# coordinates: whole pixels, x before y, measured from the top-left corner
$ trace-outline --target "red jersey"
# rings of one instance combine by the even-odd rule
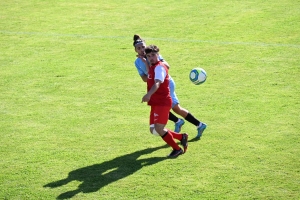
[[[163,83],[161,83],[159,88],[158,89],[151,97],[149,103],[148,101],[148,105],[161,106],[167,106],[171,107],[172,105],[172,100],[170,95],[169,82],[168,68],[160,61],[159,61],[154,65],[150,66],[149,73],[148,71],[147,86],[147,91],[149,91],[154,84],[155,82],[154,77],[155,79],[155,68],[158,66],[163,66],[166,71],[166,76]]]

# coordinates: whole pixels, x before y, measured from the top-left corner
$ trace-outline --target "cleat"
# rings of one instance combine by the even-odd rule
[[[181,144],[183,147],[183,153],[185,153],[188,147],[188,134],[184,133],[185,134],[182,134]]]
[[[183,119],[179,119],[179,122],[175,123],[175,127],[174,132],[179,133],[181,131],[181,127],[184,125],[185,121]]]
[[[198,133],[196,137],[196,138],[200,138],[201,137],[204,130],[206,129],[207,125],[204,123],[203,122],[201,126],[197,128]]]
[[[177,150],[173,149],[173,151],[167,156],[170,158],[175,158],[184,153],[183,152],[183,151],[180,147],[180,150]]]

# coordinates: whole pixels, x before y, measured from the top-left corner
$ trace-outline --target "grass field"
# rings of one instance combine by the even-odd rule
[[[300,78],[300,1],[280,0],[275,2],[258,0],[246,1],[202,0],[162,1],[144,2],[130,0],[126,1],[76,0],[41,1],[1,0],[0,5],[0,127],[1,134],[0,189],[0,199],[202,199],[300,199]],[[196,128],[187,121],[182,130],[189,133],[190,141],[187,153],[175,159],[165,159],[171,149],[158,137],[150,136],[148,129],[149,107],[140,102],[147,89],[134,68],[135,53],[132,45],[133,37],[137,32],[150,44],[159,45],[163,56],[171,66],[170,73],[176,82],[176,90],[181,105],[202,121],[209,124],[201,140],[195,140]],[[196,66],[204,68],[208,74],[207,82],[199,86],[193,85],[188,78],[189,71]],[[171,121],[167,126],[174,129]]]

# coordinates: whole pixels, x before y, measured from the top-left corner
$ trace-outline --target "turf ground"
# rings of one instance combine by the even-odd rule
[[[248,1],[201,0],[163,1],[142,2],[130,0],[126,1],[76,0],[41,1],[1,0],[0,5],[0,127],[1,134],[0,189],[0,199],[216,199],[299,199],[300,171],[300,124],[300,80],[300,1],[280,0],[275,2],[258,0]],[[170,150],[159,137],[151,136],[148,132],[148,119],[149,107],[141,103],[146,87],[139,77],[134,67],[135,54],[132,44],[132,38],[137,32],[149,43],[160,46],[161,53],[171,66],[170,72],[176,83],[176,89],[181,105],[202,121],[209,125],[201,140],[195,140],[196,128],[187,121],[182,130],[191,136],[187,153],[175,159],[165,159]],[[202,67],[208,72],[208,79],[203,85],[195,86],[188,80],[188,72],[195,67]],[[167,126],[173,129],[171,121]]]

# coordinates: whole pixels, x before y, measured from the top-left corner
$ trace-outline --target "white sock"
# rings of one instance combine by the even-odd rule
[[[201,127],[202,126],[202,122],[200,122],[197,128]]]

